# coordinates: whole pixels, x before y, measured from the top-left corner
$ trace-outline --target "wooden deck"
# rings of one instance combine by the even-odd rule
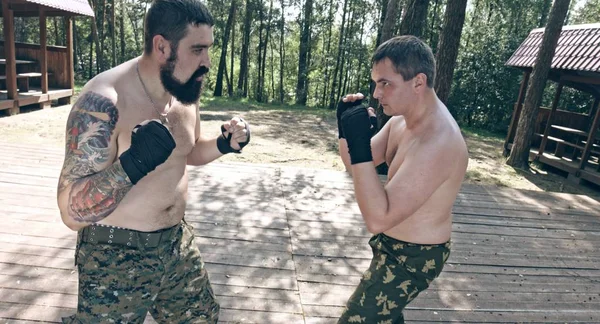
[[[187,220],[195,226],[198,244],[206,261],[212,283],[223,309],[219,323],[310,324],[334,323],[371,257],[367,241],[369,237],[353,198],[351,180],[345,173],[262,165],[215,163],[205,167],[190,168],[190,190]],[[456,203],[452,253],[442,275],[405,310],[408,323],[518,323],[600,323],[600,203],[585,196],[523,191],[464,185]],[[62,151],[30,146],[3,143],[0,155],[0,210],[4,225],[0,228],[0,323],[58,322],[60,317],[74,313],[77,297],[77,274],[73,266],[75,235],[61,223],[55,201],[57,178],[62,161]]]
[[[42,106],[50,107],[52,100],[59,100],[66,97],[67,99],[73,95],[73,89],[63,89],[53,88],[49,89],[47,93],[42,93],[41,89],[32,87],[28,92],[18,92],[18,99],[7,99],[7,90],[0,90],[0,110],[9,109],[13,108],[14,101],[17,101],[17,105],[20,107],[35,104],[39,104]]]

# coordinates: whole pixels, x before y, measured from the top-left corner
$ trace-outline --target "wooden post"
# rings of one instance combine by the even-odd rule
[[[74,81],[74,76],[73,53],[73,17],[69,16],[65,16],[66,34],[67,59],[67,75],[68,85],[70,89],[74,92],[75,88]],[[59,104],[63,105],[71,103],[71,96],[63,98],[59,98]]]
[[[48,78],[47,47],[47,27],[46,14],[43,8],[40,5],[39,14],[40,36],[41,59],[40,66],[42,75],[41,80],[42,93],[46,94],[48,91]]]
[[[46,13],[44,9],[40,5],[39,10],[39,16],[40,38],[40,43],[41,55],[40,59],[41,81],[41,86],[42,94],[48,94],[48,75],[47,52],[47,26]],[[51,100],[38,103],[41,109],[50,108],[51,106]]]
[[[547,138],[549,134],[549,131],[551,127],[553,116],[555,113],[557,109],[562,91],[563,87],[563,83],[564,82],[560,81],[553,100],[552,107],[552,108],[548,117],[547,123],[544,132],[541,144],[539,148],[538,155],[542,155],[544,153],[545,147],[547,143]]]
[[[600,94],[598,94],[598,95],[593,102],[589,113],[588,116],[590,119],[588,124],[588,128],[589,126],[591,131],[591,129],[593,120],[594,115],[595,117],[596,112],[600,105]]]
[[[16,68],[15,45],[14,22],[14,15],[13,10],[9,8],[10,0],[3,0],[2,3],[3,17],[4,45],[6,64],[6,76],[7,98],[10,99],[14,99],[13,106],[9,111],[9,115],[19,114],[18,96],[16,80]]]
[[[596,96],[595,103],[596,105],[593,110],[595,110],[595,116],[591,128],[590,128],[587,140],[582,156],[579,166],[579,169],[582,170],[584,169],[592,149],[596,136],[598,125],[600,122],[600,98]]]
[[[510,151],[509,148],[509,144],[515,134],[523,104],[528,84],[529,79],[531,72],[529,71],[525,71],[523,77],[520,87],[518,98],[514,108],[507,136],[504,143],[504,147],[503,156],[508,157]]]

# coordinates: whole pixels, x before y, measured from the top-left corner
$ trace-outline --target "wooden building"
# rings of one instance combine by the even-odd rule
[[[2,0],[1,14],[3,23],[3,41],[0,41],[0,110],[8,109],[10,114],[18,114],[19,107],[35,104],[39,104],[41,108],[49,107],[53,100],[58,100],[60,104],[69,104],[74,90],[73,41],[73,17],[78,15],[93,16],[93,11],[86,0]],[[39,17],[40,33],[39,44],[15,43],[14,17]],[[66,46],[48,46],[46,17],[65,16],[66,24]]]
[[[556,91],[551,108],[540,107],[536,121],[530,158],[567,172],[569,178],[577,182],[584,180],[600,185],[600,135],[598,131],[600,120],[600,23],[595,24],[563,26],[552,63],[548,79],[557,83]],[[505,157],[510,152],[527,89],[529,78],[535,63],[544,32],[543,28],[532,30],[528,36],[507,62],[506,65],[521,69],[524,73],[518,98],[515,104],[512,118],[504,145]],[[590,94],[593,98],[588,112],[581,114],[558,109],[563,87],[570,87]]]

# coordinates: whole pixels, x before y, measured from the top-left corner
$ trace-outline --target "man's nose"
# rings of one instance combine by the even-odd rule
[[[202,61],[201,66],[205,66],[208,70],[209,69],[211,68],[211,64],[210,55],[209,56],[208,51],[205,51],[205,55]]]
[[[380,87],[376,85],[374,90],[373,93],[373,97],[378,100],[379,100],[381,96],[381,92],[379,88]]]

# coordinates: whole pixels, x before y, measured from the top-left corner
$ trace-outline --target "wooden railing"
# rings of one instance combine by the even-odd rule
[[[58,46],[47,46],[47,57],[48,71],[52,76],[49,80],[49,86],[58,88],[69,89],[70,87],[69,78],[67,72],[69,68],[67,65],[67,51],[66,47]],[[41,49],[40,45],[35,44],[15,43],[15,56],[20,59],[40,62],[42,58]],[[41,72],[39,63],[38,64],[19,67],[18,73],[22,73]],[[0,41],[0,58],[2,58],[4,54],[4,41]],[[0,75],[4,75],[4,69],[1,67]]]

